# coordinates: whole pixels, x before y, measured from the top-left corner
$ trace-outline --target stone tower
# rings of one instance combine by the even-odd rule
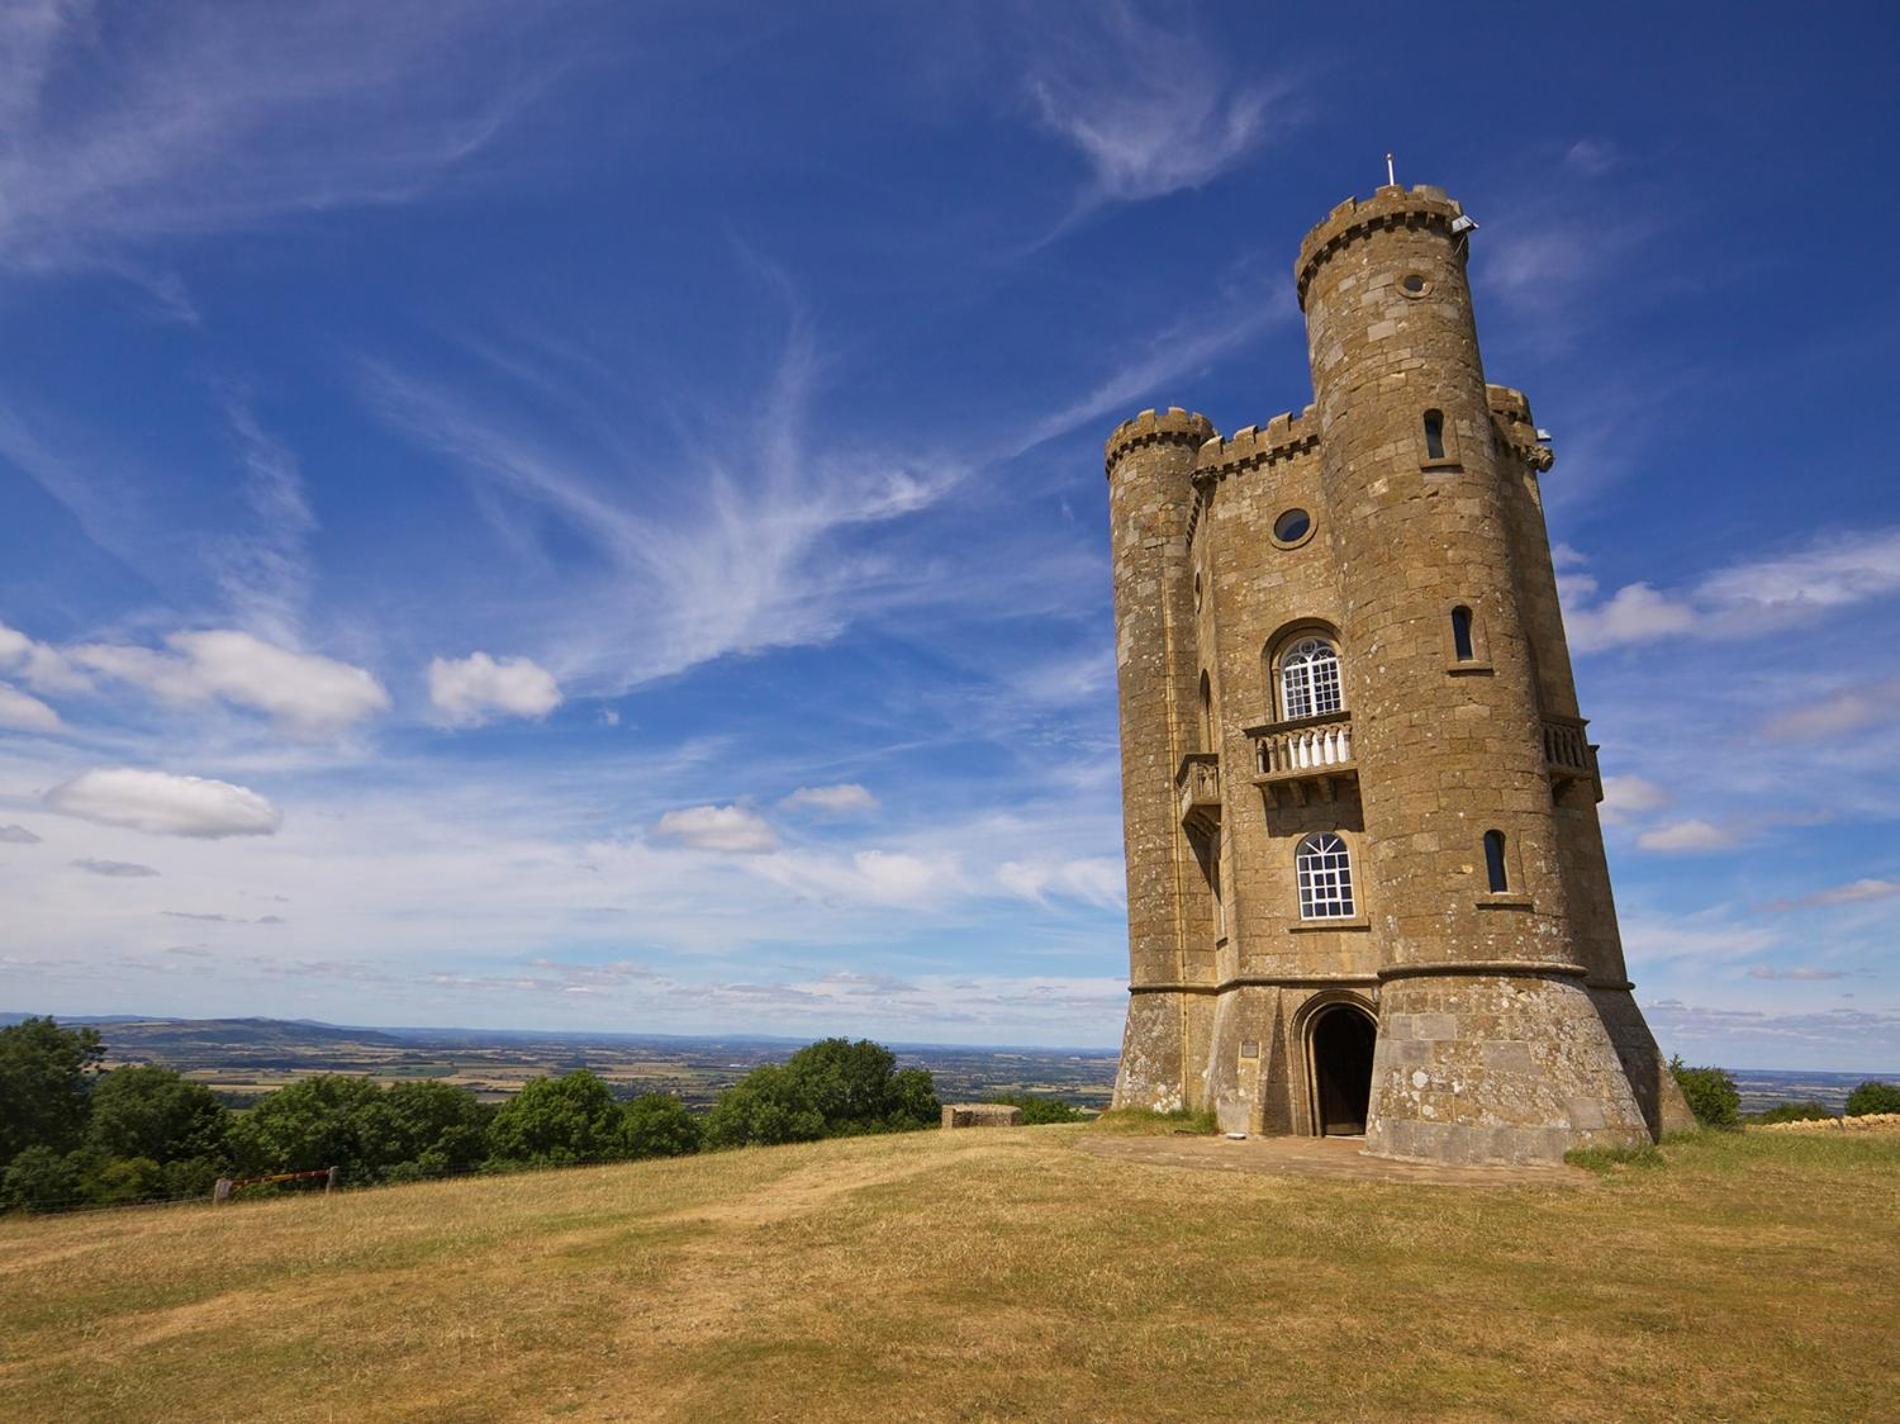
[[[1465,268],[1472,224],[1440,189],[1388,187],[1337,208],[1303,241],[1294,275],[1306,323],[1316,404],[1222,439],[1199,414],[1142,412],[1108,440],[1131,955],[1131,999],[1116,1090],[1117,1105],[1213,1107],[1224,1130],[1364,1136],[1374,1154],[1448,1161],[1553,1161],[1576,1145],[1636,1143],[1692,1121],[1630,993],[1596,811],[1601,781],[1575,695],[1537,478],[1552,465],[1521,393],[1485,382]]]

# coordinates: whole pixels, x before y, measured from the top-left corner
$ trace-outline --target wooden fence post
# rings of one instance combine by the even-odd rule
[[[229,1200],[233,1189],[233,1180],[226,1177],[221,1177],[216,1181],[212,1200],[214,1204],[224,1203]]]
[[[338,1187],[340,1176],[340,1168],[332,1165],[327,1171],[324,1190],[324,1194],[328,1195]]]

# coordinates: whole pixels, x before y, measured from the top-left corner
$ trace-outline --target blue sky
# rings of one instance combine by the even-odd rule
[[[1231,431],[1310,398],[1290,265],[1303,232],[1397,155],[1401,181],[1442,183],[1481,221],[1472,266],[1490,378],[1526,388],[1559,453],[1545,484],[1584,704],[1603,749],[1611,855],[1633,976],[1665,1048],[1730,1065],[1900,1068],[1900,504],[1891,436],[1896,28],[1891,7],[1465,7],[1424,21],[1416,7],[490,5],[394,0],[164,6],[13,0],[0,17],[0,1007],[66,1012],[253,1013],[384,1023],[877,1034],[907,1040],[1113,1044],[1126,976],[1102,438],[1143,406],[1189,404]]]

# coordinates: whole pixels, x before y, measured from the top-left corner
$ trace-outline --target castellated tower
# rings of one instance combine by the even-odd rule
[[[1226,1131],[1358,1135],[1376,1155],[1463,1162],[1555,1161],[1573,1146],[1635,1144],[1692,1121],[1632,997],[1622,958],[1596,808],[1601,783],[1572,680],[1537,478],[1552,465],[1521,393],[1485,383],[1466,276],[1470,223],[1440,189],[1388,187],[1335,209],[1303,242],[1294,273],[1307,327],[1316,404],[1221,439],[1199,414],[1142,412],[1107,442],[1116,603],[1132,993],[1115,1099],[1120,1106],[1213,1107]]]

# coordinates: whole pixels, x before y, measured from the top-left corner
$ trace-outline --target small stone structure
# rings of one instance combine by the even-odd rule
[[[1315,404],[1222,437],[1202,415],[1148,410],[1116,429],[1106,446],[1116,620],[1132,992],[1114,1098],[1117,1107],[1213,1109],[1224,1132],[1357,1136],[1373,1155],[1437,1162],[1552,1163],[1571,1147],[1633,1145],[1694,1122],[1630,993],[1599,825],[1600,771],[1577,701],[1539,487],[1553,456],[1522,392],[1485,381],[1465,267],[1475,225],[1440,188],[1391,186],[1338,207],[1303,240],[1294,277],[1307,328]]]
[[[990,1103],[944,1104],[942,1111],[942,1129],[947,1130],[977,1127],[1002,1127],[1019,1126],[1022,1121],[1022,1110],[1015,1105]]]

